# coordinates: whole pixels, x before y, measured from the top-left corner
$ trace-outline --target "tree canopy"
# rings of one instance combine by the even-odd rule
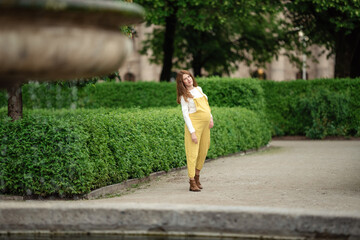
[[[286,3],[284,12],[286,17],[290,19],[294,27],[301,29],[308,38],[308,45],[315,44],[325,46],[330,52],[330,54],[335,54],[335,77],[356,77],[360,76],[360,0],[313,0],[309,1],[299,0],[295,0]]]
[[[307,36],[307,46],[314,44],[322,45],[329,49],[331,54],[336,54],[336,60],[335,75],[339,77],[358,76],[360,55],[359,38],[360,15],[359,0],[307,0],[297,0],[291,1],[269,0],[262,1],[230,0],[219,1],[215,0],[154,0],[135,0],[147,9],[147,24],[163,26],[154,30],[143,43],[142,54],[146,54],[151,49],[150,61],[164,66],[159,80],[170,80],[171,68],[192,68],[195,76],[202,76],[202,68],[209,74],[228,74],[237,68],[237,64],[241,61],[249,65],[253,64],[261,66],[278,56],[283,48],[291,61],[299,62],[297,50],[310,54],[297,34],[301,31]]]

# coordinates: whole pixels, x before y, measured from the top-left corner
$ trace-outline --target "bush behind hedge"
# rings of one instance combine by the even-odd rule
[[[264,90],[266,102],[266,115],[273,126],[272,133],[273,136],[293,135],[305,135],[311,138],[320,139],[326,136],[360,136],[360,79],[319,79],[310,81],[300,80],[283,82],[265,81],[261,83]]]
[[[164,82],[103,82],[105,83],[89,84],[84,87],[70,87],[65,84],[34,83],[26,84],[22,87],[23,93],[23,100],[24,108],[31,109],[41,109],[84,108],[93,109],[101,107],[108,108],[130,108],[137,107],[141,108],[158,107],[176,107],[176,84]],[[208,96],[209,100],[211,106],[230,107],[241,106],[253,110],[258,110],[263,109],[264,105],[263,91],[259,81],[254,79],[209,78],[199,78],[198,82]],[[0,96],[0,106],[6,106],[5,91]]]
[[[280,82],[268,81],[261,81],[253,79],[206,78],[198,78],[199,85],[203,87],[204,91],[209,97],[210,106],[229,107],[240,106],[260,112],[267,111],[263,118],[268,118],[272,124],[272,136],[295,135],[305,135],[311,138],[323,138],[327,136],[360,136],[360,79],[322,79],[307,81],[301,80]],[[138,82],[134,83],[127,82],[117,83],[107,83],[89,84],[84,88],[66,87],[66,85],[42,84],[33,83],[23,86],[24,109],[51,108],[68,108],[72,109],[81,107],[92,108],[105,107],[116,108],[121,107],[125,108],[134,107],[140,108],[159,107],[177,107],[175,83]],[[6,104],[6,94],[3,92],[0,103]]]
[[[121,182],[127,179],[147,176],[152,172],[170,169],[186,165],[183,137],[184,131],[184,123],[180,107],[174,108],[148,109],[144,110],[136,109],[126,110],[122,109],[70,110],[25,110],[23,120],[13,122],[7,117],[5,108],[0,110],[1,121],[0,130],[1,147],[0,152],[0,188],[2,193],[28,195],[51,196],[51,195],[70,196],[87,193],[92,190],[107,185]],[[211,158],[253,148],[258,148],[268,143],[271,137],[269,126],[258,113],[242,108],[220,108],[214,107],[212,112],[215,120],[215,126],[212,131],[211,146],[207,157]]]
[[[265,106],[265,102],[263,90],[261,85],[261,81],[256,79],[245,79],[229,78],[213,77],[211,78],[202,78],[198,79],[199,85],[203,88],[209,99],[209,103],[211,106],[226,107],[236,107],[240,106],[252,110],[263,111]]]

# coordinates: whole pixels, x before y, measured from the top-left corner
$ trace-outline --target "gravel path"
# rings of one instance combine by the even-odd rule
[[[188,192],[187,170],[183,170],[170,173],[148,183],[142,184],[135,188],[123,192],[117,197],[94,200],[90,202],[145,203],[176,204],[205,205],[240,206],[274,207],[279,208],[294,208],[312,210],[345,211],[360,213],[360,141],[280,141],[271,141],[269,148],[263,151],[246,155],[235,155],[206,162],[201,175],[201,181],[204,188],[200,193]]]

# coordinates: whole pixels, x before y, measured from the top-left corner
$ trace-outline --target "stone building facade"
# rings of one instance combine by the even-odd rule
[[[159,81],[159,77],[161,72],[161,67],[162,66],[150,63],[147,56],[139,54],[138,52],[141,48],[141,43],[146,37],[146,33],[152,32],[153,27],[146,27],[144,23],[135,27],[137,35],[133,40],[133,51],[121,68],[119,69],[119,73],[123,81]],[[239,67],[237,71],[232,73],[229,77],[244,78],[250,78],[255,72],[261,79],[262,77],[277,81],[295,80],[305,76],[302,72],[302,70],[290,63],[286,56],[280,55],[278,59],[274,59],[271,63],[266,64],[265,69],[256,69],[255,67],[247,66],[243,63],[239,63]],[[313,62],[310,58],[306,59],[306,79],[327,78],[334,78],[334,57],[327,59],[326,52],[319,57],[320,53],[324,51],[323,48],[316,46],[311,46],[311,50],[314,56],[317,56],[317,62]]]

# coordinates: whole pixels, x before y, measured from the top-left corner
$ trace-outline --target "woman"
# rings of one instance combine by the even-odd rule
[[[198,85],[193,76],[190,72],[184,70],[180,70],[176,77],[177,87],[177,102],[181,104],[183,115],[185,122],[185,148],[190,186],[189,191],[199,192],[202,187],[200,183],[200,172],[203,166],[210,144],[210,128],[212,128],[214,124],[207,98]]]

